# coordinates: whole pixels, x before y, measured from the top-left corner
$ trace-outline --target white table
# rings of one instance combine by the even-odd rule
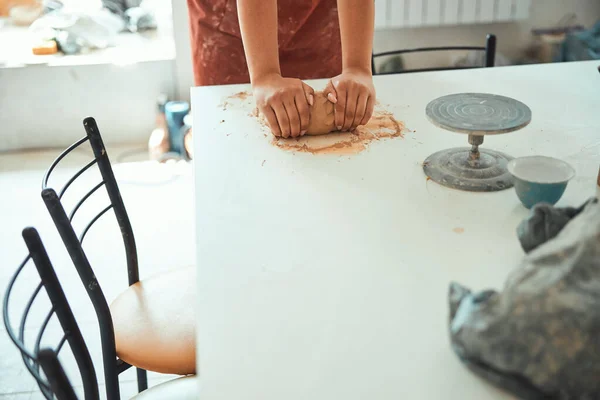
[[[406,137],[373,143],[367,151],[351,156],[293,154],[272,146],[261,128],[251,116],[252,100],[234,102],[224,110],[219,105],[225,97],[249,87],[237,86],[193,88],[192,97],[195,126],[198,293],[199,309],[198,348],[203,400],[284,400],[512,399],[464,369],[450,347],[447,325],[448,313],[447,294],[450,281],[457,281],[477,290],[501,287],[510,270],[518,266],[522,254],[514,229],[527,214],[512,189],[494,193],[457,192],[426,181],[421,164],[432,152],[456,146],[466,146],[466,136],[441,130],[427,121],[424,110],[429,100],[455,92],[489,92],[516,98],[532,108],[533,122],[520,132],[487,138],[483,146],[518,156],[540,154],[558,157],[570,162],[578,172],[559,204],[578,205],[594,194],[600,158],[600,75],[596,69],[599,62],[577,63],[399,75],[375,78],[378,99],[412,130]],[[313,86],[324,87],[321,80]]]

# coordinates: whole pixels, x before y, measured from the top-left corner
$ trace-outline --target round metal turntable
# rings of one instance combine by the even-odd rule
[[[524,128],[531,120],[531,110],[525,104],[507,97],[482,93],[460,93],[441,97],[429,103],[426,108],[427,117],[435,125],[450,131],[468,134],[469,148],[456,148],[440,151],[430,156],[423,164],[425,174],[434,181],[442,185],[460,190],[484,192],[498,191],[512,187],[512,179],[507,170],[507,164],[513,157],[497,151],[478,148],[484,142],[484,136],[508,133]]]

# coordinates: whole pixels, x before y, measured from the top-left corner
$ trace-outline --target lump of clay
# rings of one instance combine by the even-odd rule
[[[321,135],[329,133],[336,130],[334,116],[334,104],[329,101],[323,92],[315,92],[313,105],[310,110],[310,122],[306,134],[311,135]]]
[[[600,202],[589,202],[580,213],[564,226],[557,236],[536,248],[524,257],[521,266],[510,275],[501,293],[491,290],[475,293],[458,284],[451,284],[449,296],[450,313],[449,328],[452,347],[463,363],[474,372],[522,399],[592,400],[600,398],[600,284]]]

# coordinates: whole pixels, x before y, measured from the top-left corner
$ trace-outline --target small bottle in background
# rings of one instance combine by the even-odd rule
[[[176,153],[182,157],[185,155],[184,140],[184,133],[182,129],[184,126],[184,118],[189,113],[190,107],[188,102],[182,101],[169,101],[165,106],[165,114],[170,140],[170,151]]]

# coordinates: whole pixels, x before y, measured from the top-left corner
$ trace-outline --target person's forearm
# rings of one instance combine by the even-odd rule
[[[374,0],[337,0],[342,44],[343,64],[343,70],[358,69],[371,72],[371,59],[374,25]]]
[[[274,73],[281,74],[278,56],[277,0],[237,0],[238,10],[238,14],[246,58],[248,65],[251,81],[253,82],[263,76]]]

